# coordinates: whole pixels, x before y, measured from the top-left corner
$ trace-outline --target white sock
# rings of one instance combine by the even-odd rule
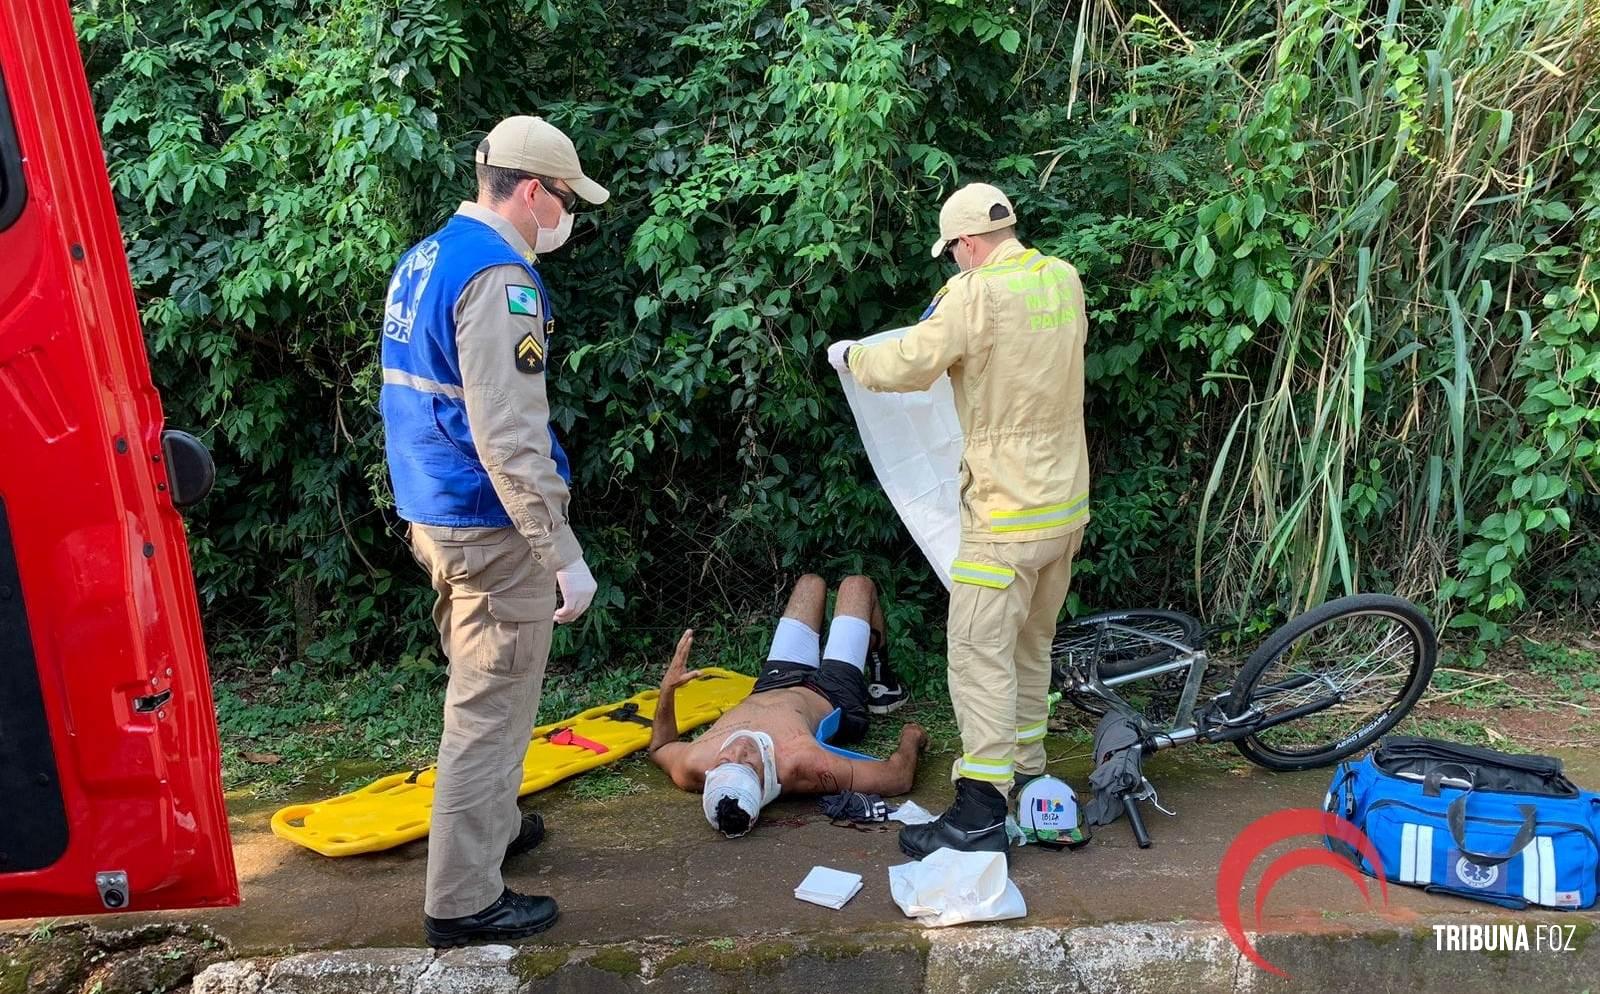
[[[816,667],[820,665],[820,635],[803,622],[793,618],[781,617],[778,622],[768,656],[768,661],[781,661]]]
[[[825,659],[841,661],[864,671],[865,663],[872,629],[868,621],[858,617],[841,615],[835,617],[831,624],[827,645],[823,655]]]

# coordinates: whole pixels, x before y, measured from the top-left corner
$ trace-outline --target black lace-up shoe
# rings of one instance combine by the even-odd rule
[[[557,921],[559,912],[556,902],[551,897],[522,895],[507,888],[493,904],[476,914],[457,918],[440,919],[425,915],[424,930],[428,944],[435,948],[451,948],[478,942],[502,942],[524,938],[546,930]]]
[[[518,836],[507,845],[504,858],[509,859],[530,851],[540,844],[545,836],[545,827],[541,816],[537,813],[528,813],[523,815]]]
[[[910,700],[909,690],[889,666],[886,647],[881,644],[868,650],[866,673],[868,688],[868,711],[880,715],[891,713]],[[874,641],[882,642],[876,636]]]

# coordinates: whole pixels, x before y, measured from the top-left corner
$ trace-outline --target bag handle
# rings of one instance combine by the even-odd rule
[[[1451,762],[1445,762],[1438,764],[1426,774],[1423,781],[1425,796],[1436,797],[1440,795],[1442,782],[1446,769],[1454,769],[1465,775],[1460,778],[1465,780],[1475,788],[1476,778],[1472,770],[1462,764]]]
[[[1330,787],[1326,810],[1330,813],[1349,819],[1354,817],[1353,797],[1345,787],[1355,774],[1355,770],[1349,763],[1341,763],[1334,781]],[[1363,859],[1356,847],[1344,841],[1324,833],[1323,840],[1329,851],[1343,858],[1359,869],[1363,868]],[[1341,797],[1340,790],[1346,790]]]
[[[1523,823],[1504,855],[1493,855],[1474,852],[1468,848],[1465,839],[1466,800],[1474,792],[1469,790],[1453,801],[1447,809],[1447,824],[1458,849],[1468,861],[1485,868],[1501,865],[1514,857],[1534,838],[1537,822],[1537,811],[1533,805],[1519,805],[1523,818]]]

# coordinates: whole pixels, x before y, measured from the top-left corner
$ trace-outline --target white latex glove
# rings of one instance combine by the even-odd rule
[[[859,343],[855,340],[843,340],[831,344],[827,351],[827,357],[829,364],[841,374],[848,375],[850,371],[845,359],[845,355],[848,350]]]
[[[590,605],[597,591],[597,583],[585,561],[581,558],[556,573],[561,602],[553,617],[554,622],[560,624],[573,622],[582,616]]]

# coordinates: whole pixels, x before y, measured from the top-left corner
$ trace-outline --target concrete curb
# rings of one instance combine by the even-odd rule
[[[196,977],[192,994],[521,994],[658,991],[735,992],[759,989],[765,994],[815,994],[816,990],[857,989],[934,994],[1182,994],[1221,991],[1261,994],[1359,989],[1368,994],[1393,990],[1445,994],[1497,994],[1530,988],[1544,994],[1600,989],[1600,943],[1587,941],[1596,929],[1593,918],[1575,916],[1496,918],[1473,916],[1471,922],[1523,926],[1529,936],[1541,922],[1571,927],[1571,950],[1457,951],[1437,950],[1432,924],[1329,925],[1327,930],[1265,934],[1254,938],[1261,954],[1288,974],[1280,977],[1251,965],[1216,924],[1188,922],[1116,924],[1078,927],[986,926],[919,932],[904,930],[862,935],[780,936],[761,941],[651,942],[573,948],[486,946],[439,953],[424,949],[351,950],[232,961],[212,965]]]

